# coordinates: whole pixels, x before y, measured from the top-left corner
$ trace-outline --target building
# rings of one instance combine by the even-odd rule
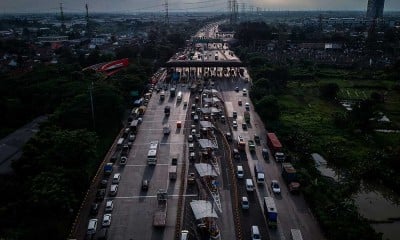
[[[372,19],[381,18],[383,17],[384,3],[385,0],[368,0],[367,13],[366,17]]]

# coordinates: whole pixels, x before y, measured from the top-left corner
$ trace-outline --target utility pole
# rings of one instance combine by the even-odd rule
[[[165,23],[167,26],[168,28],[169,24],[169,15],[168,4],[168,0],[165,0]]]
[[[86,35],[89,36],[90,36],[90,32],[89,19],[88,6],[87,2],[85,5],[86,11]]]
[[[64,3],[60,2],[60,9],[61,25],[61,32],[64,32],[65,30],[65,22],[63,8],[63,4]]]
[[[93,90],[93,81],[91,85],[90,84],[88,88],[90,96],[91,105],[92,119],[93,129],[95,132],[95,118],[94,105],[92,92]]]

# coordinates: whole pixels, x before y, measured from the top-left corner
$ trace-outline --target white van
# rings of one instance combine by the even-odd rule
[[[90,219],[89,222],[87,230],[87,234],[91,235],[96,233],[97,225],[98,220],[96,219]]]
[[[180,90],[177,95],[177,100],[178,102],[182,101],[182,93]]]
[[[188,240],[189,238],[189,231],[187,230],[182,230],[181,233],[181,238],[179,239],[184,240]]]
[[[239,165],[237,167],[237,177],[240,179],[242,179],[244,176],[243,166]]]
[[[246,191],[251,192],[255,191],[254,190],[254,185],[252,179],[246,179],[246,184],[245,182],[246,186]]]
[[[252,240],[260,240],[261,238],[260,232],[258,226],[254,225],[251,228],[251,234]]]
[[[122,147],[123,141],[124,143],[124,138],[119,138],[117,143],[117,147]]]
[[[301,232],[299,229],[291,229],[291,240],[303,240]]]

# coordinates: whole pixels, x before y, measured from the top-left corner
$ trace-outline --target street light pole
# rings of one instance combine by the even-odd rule
[[[93,129],[95,132],[95,119],[94,108],[93,97],[92,93],[93,89],[93,80],[90,86],[89,84],[88,90],[89,90],[91,105],[92,119]]]

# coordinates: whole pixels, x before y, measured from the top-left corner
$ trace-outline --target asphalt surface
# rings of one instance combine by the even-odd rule
[[[222,94],[229,112],[236,111],[238,115],[237,120],[239,126],[237,131],[233,131],[233,138],[236,139],[238,135],[242,136],[246,142],[246,157],[241,157],[240,164],[249,167],[245,169],[245,178],[251,177],[255,182],[254,171],[254,165],[258,162],[263,164],[265,172],[266,184],[257,186],[255,193],[249,195],[250,207],[250,213],[245,214],[242,222],[246,236],[250,231],[247,215],[250,215],[252,220],[254,214],[261,210],[263,198],[267,196],[272,196],[275,200],[278,212],[278,225],[277,229],[268,228],[269,239],[277,240],[290,239],[290,229],[297,228],[301,230],[304,239],[314,239],[316,240],[325,239],[316,220],[315,220],[302,195],[294,195],[289,192],[281,175],[280,163],[276,163],[271,155],[268,162],[264,160],[261,153],[261,148],[267,148],[266,139],[266,131],[263,123],[255,111],[253,106],[248,96],[243,96],[243,88],[251,89],[249,85],[243,81],[226,80],[218,82],[217,87],[222,90]],[[246,131],[241,128],[241,123],[244,122],[243,113],[246,111],[244,106],[246,102],[250,102],[250,114],[251,118],[250,125]],[[254,134],[258,134],[261,138],[260,144],[256,146],[256,153],[250,153],[247,144],[247,140],[254,139]],[[281,195],[274,195],[269,185],[273,179],[278,180],[282,191]],[[239,184],[240,192],[244,195],[246,194],[243,185]],[[252,206],[257,201],[256,210],[252,212]],[[237,104],[240,98],[243,103],[242,107]],[[233,120],[232,116],[227,116],[231,124]],[[233,91],[236,86],[241,90],[239,92]],[[262,225],[266,224],[264,219]],[[262,231],[260,235],[265,236]]]
[[[7,136],[0,140],[0,174],[5,174],[14,172],[11,166],[13,160],[19,159],[22,155],[22,149],[24,145],[28,142],[30,138],[36,134],[39,130],[39,125],[44,122],[49,118],[46,116],[40,116],[35,119],[29,123],[23,126]]]

